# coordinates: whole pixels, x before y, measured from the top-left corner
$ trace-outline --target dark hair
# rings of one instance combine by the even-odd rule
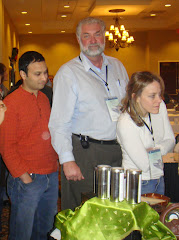
[[[161,92],[161,96],[163,96],[164,90],[164,83],[161,77],[158,76],[150,72],[146,71],[140,71],[142,72],[137,72],[133,73],[129,82],[126,89],[126,95],[124,99],[122,101],[122,109],[121,107],[122,112],[127,112],[133,120],[137,125],[138,126],[143,126],[143,122],[139,116],[142,116],[142,114],[141,110],[136,101],[137,99],[141,94],[144,88],[155,81],[159,83],[160,84]]]
[[[28,65],[31,63],[36,62],[40,62],[45,61],[45,58],[39,53],[35,51],[28,51],[24,53],[19,59],[19,73],[21,70],[24,71],[27,75],[28,73]]]
[[[104,21],[98,18],[90,17],[89,17],[82,19],[78,24],[76,30],[76,35],[78,39],[80,39],[81,29],[82,25],[85,24],[91,24],[96,23],[100,24],[103,34],[105,35],[105,32],[106,26]]]
[[[6,71],[6,66],[2,63],[0,63],[0,69],[1,83],[2,83],[4,79],[4,74]]]

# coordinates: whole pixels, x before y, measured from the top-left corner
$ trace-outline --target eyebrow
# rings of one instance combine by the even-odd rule
[[[44,70],[46,71],[36,71],[33,73],[48,73],[48,70]]]
[[[89,35],[91,33],[85,32],[81,34],[85,35]],[[99,30],[94,33],[94,34],[99,33],[103,33],[101,32],[103,31]]]

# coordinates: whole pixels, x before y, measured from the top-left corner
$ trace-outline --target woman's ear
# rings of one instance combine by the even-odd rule
[[[134,93],[132,93],[132,100],[136,102],[137,103],[139,103],[140,99],[140,96],[136,96],[136,94]]]
[[[135,93],[132,93],[132,99],[134,99],[136,95]]]

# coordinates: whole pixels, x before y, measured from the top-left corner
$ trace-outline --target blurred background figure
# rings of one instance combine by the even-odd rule
[[[170,102],[170,96],[169,95],[165,90],[164,95],[163,102],[164,100],[165,104],[169,104]]]
[[[8,92],[8,90],[3,84],[4,81],[7,80],[7,76],[6,67],[3,63],[0,63],[0,125],[4,119],[4,114],[6,110],[6,108],[4,104],[1,100],[4,99]],[[3,203],[4,197],[6,190],[6,168],[1,156],[0,154],[0,233],[1,231],[1,215],[3,207]]]
[[[50,87],[53,87],[53,80],[54,76],[52,75],[48,75],[47,85],[46,83],[46,85]]]
[[[4,80],[7,80],[7,75],[6,66],[2,63],[0,63],[0,99],[4,99],[4,98],[7,94],[8,93],[8,89],[3,85]]]

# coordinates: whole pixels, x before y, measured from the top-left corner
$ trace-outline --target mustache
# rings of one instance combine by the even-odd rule
[[[95,46],[100,46],[100,44],[99,43],[95,43],[93,44],[89,44],[88,47]]]

